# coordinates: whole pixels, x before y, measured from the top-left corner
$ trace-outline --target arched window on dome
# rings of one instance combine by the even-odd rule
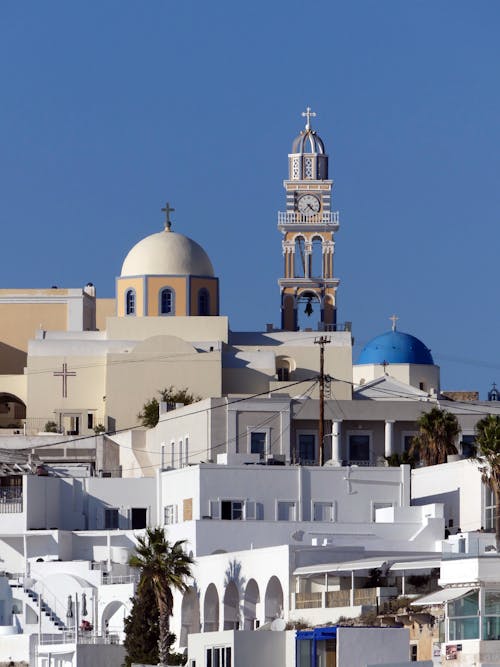
[[[170,288],[162,288],[159,295],[159,309],[160,315],[175,315],[175,292]]]
[[[130,289],[126,291],[125,302],[126,300],[125,307],[125,311],[127,315],[136,315],[136,294],[134,289]]]
[[[208,316],[210,313],[210,296],[208,290],[205,288],[201,288],[198,293],[198,316]]]

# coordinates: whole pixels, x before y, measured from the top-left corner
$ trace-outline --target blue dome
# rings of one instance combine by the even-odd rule
[[[389,364],[418,364],[433,365],[434,363],[430,350],[418,339],[412,335],[396,331],[390,331],[372,339],[363,349],[357,361],[357,365],[368,364],[381,364],[385,362]]]

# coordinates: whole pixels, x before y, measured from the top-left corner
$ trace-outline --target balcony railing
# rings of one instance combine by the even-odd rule
[[[321,608],[322,604],[322,592],[316,593],[296,593],[295,598],[295,608],[298,609]]]
[[[396,597],[397,593],[397,587],[384,587],[380,588],[372,588],[347,590],[339,590],[309,593],[295,593],[295,609],[326,608],[346,607],[355,606],[375,606],[382,603],[389,598]]]
[[[287,211],[285,212],[278,212],[278,226],[289,225],[317,225],[338,227],[339,223],[339,212],[323,212],[307,216],[295,211]]]
[[[18,487],[9,488],[0,488],[0,514],[11,513],[21,513],[23,510],[23,501],[22,488]]]

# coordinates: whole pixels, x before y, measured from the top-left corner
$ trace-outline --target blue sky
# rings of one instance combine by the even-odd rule
[[[221,282],[221,307],[235,330],[258,329],[280,321],[278,279],[282,274],[281,237],[277,230],[277,210],[284,210],[283,187],[291,141],[303,125],[300,113],[308,104],[318,113],[314,125],[326,143],[335,185],[333,207],[341,212],[341,228],[336,239],[335,272],[342,282],[338,292],[339,321],[351,320],[357,347],[390,327],[389,315],[398,314],[400,329],[417,335],[431,348],[445,388],[487,390],[494,379],[500,384],[498,282],[500,135],[500,2],[382,0],[234,2],[108,0],[104,2],[5,0],[0,5],[0,138],[1,226],[4,236],[0,278],[1,287],[81,286],[92,280],[100,296],[111,296],[126,252],[141,238],[162,228],[161,208],[167,199],[175,206],[174,229],[199,241],[209,253]]]

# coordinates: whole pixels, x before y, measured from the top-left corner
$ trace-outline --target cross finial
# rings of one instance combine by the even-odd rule
[[[174,208],[170,207],[170,205],[168,201],[165,206],[160,210],[165,213],[166,217],[165,222],[165,229],[166,231],[170,231],[172,222],[170,219],[170,213],[174,212],[175,210]]]
[[[400,319],[394,314],[389,318],[392,322],[392,330],[393,332],[396,331],[396,322]]]
[[[310,129],[310,121],[311,117],[316,117],[316,113],[312,111],[310,107],[308,105],[305,112],[302,112],[302,117],[306,117],[306,124],[305,129],[308,130]]]

